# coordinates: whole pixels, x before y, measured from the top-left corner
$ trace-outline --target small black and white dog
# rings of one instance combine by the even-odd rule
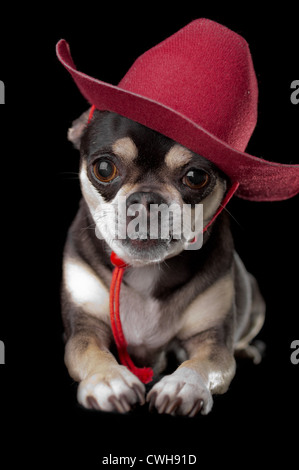
[[[141,203],[149,210],[150,204],[203,204],[203,226],[210,221],[223,200],[229,181],[213,164],[166,137],[135,122],[111,112],[96,110],[91,122],[87,125],[88,111],[80,117],[69,131],[69,138],[80,151],[80,182],[83,196],[78,213],[69,231],[64,254],[62,304],[66,338],[65,361],[71,377],[79,383],[78,400],[84,407],[107,411],[128,412],[134,405],[148,403],[160,413],[191,416],[209,413],[213,403],[212,394],[225,393],[235,373],[235,354],[241,352],[251,356],[256,363],[261,359],[258,350],[249,344],[263,326],[265,306],[254,278],[247,272],[234,247],[227,213],[223,212],[203,235],[203,247],[197,250],[186,250],[186,239],[144,237],[116,239],[112,237],[115,213],[112,209],[122,196],[126,198],[126,209],[132,204]],[[109,313],[109,290],[113,267],[109,258],[112,250],[131,266],[125,271],[120,294],[122,323],[130,354],[137,365],[153,367],[155,378],[165,370],[169,354],[176,355],[178,367],[153,385],[147,395],[145,385],[124,366],[119,364],[113,352],[113,342]]]

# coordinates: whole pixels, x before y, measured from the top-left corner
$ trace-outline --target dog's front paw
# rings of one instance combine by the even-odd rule
[[[147,396],[147,400],[150,404],[150,409],[156,408],[159,413],[165,413],[173,415],[182,415],[192,417],[201,411],[202,414],[208,414],[212,408],[213,402],[211,393],[204,383],[202,378],[198,373],[191,369],[186,367],[181,367],[170,375],[166,376],[153,387]]]
[[[117,365],[113,367],[104,375],[101,373],[94,374],[83,381],[79,384],[77,397],[80,404],[87,408],[110,412],[116,412],[125,413],[131,410],[136,403],[144,404],[145,400],[145,387],[143,383],[124,366]]]

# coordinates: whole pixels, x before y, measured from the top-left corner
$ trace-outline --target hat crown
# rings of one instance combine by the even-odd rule
[[[258,90],[256,77],[248,45],[246,41],[236,33],[219,24],[207,19],[200,19],[194,21],[142,55],[137,59],[119,84],[119,87],[132,93],[144,96],[154,101],[159,102],[185,116],[237,150],[244,151],[255,127],[257,119],[257,104]]]

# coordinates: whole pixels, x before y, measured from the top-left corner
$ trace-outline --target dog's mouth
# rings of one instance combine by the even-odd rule
[[[132,238],[127,236],[123,241],[123,245],[129,248],[132,247],[135,249],[142,251],[151,248],[157,248],[161,247],[165,248],[170,245],[173,241],[173,240],[172,236],[166,239],[157,238],[153,238],[148,235],[145,237],[146,236],[140,237],[136,237]]]
[[[140,261],[148,263],[155,262],[159,262],[166,258],[170,250],[170,246],[177,244],[178,240],[174,240],[170,237],[169,239],[159,239],[147,237],[148,238],[138,238],[132,239],[128,237],[122,241],[122,245],[132,260]]]
[[[128,244],[130,244],[137,249],[143,250],[152,247],[156,247],[158,246],[160,242],[158,240],[154,239],[147,238],[145,239],[136,239],[130,240]]]

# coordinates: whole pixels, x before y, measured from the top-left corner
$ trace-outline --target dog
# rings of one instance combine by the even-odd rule
[[[256,364],[262,359],[259,350],[251,343],[262,327],[265,314],[265,304],[254,277],[248,273],[234,247],[228,213],[224,210],[203,234],[202,247],[196,250],[185,249],[191,240],[159,237],[153,240],[146,233],[144,237],[115,239],[112,235],[115,221],[114,208],[122,197],[126,199],[126,211],[134,204],[140,204],[146,208],[147,218],[152,204],[202,205],[203,209],[203,226],[209,224],[222,203],[230,184],[229,178],[208,160],[160,133],[116,113],[96,110],[91,121],[87,124],[89,112],[83,113],[74,123],[67,136],[80,152],[80,181],[82,196],[79,210],[69,230],[63,257],[62,312],[65,331],[65,363],[72,378],[78,383],[78,401],[85,408],[111,412],[127,413],[137,405],[148,403],[151,410],[172,415],[194,416],[199,413],[206,415],[212,410],[213,394],[225,394],[234,376],[236,368],[235,357],[238,353],[252,358]],[[109,316],[109,290],[113,269],[110,257],[112,250],[127,263],[120,292],[121,318],[129,354],[137,365],[153,367],[154,385],[149,389],[125,366],[118,363]],[[163,376],[171,357],[175,359],[173,369]],[[124,224],[127,229],[132,218],[126,215]]]
[[[172,415],[194,416],[211,412],[214,395],[226,392],[235,374],[237,354],[250,357],[257,363],[261,360],[261,352],[252,342],[263,326],[266,306],[254,277],[248,273],[234,247],[228,214],[224,209],[233,194],[252,201],[277,201],[295,196],[299,191],[299,165],[289,165],[272,162],[244,153],[257,121],[258,84],[249,47],[245,39],[224,26],[203,17],[193,21],[140,56],[116,86],[78,71],[73,61],[68,43],[62,38],[56,45],[58,59],[71,75],[78,88],[91,107],[76,120],[69,132],[69,139],[80,151],[80,176],[82,199],[78,213],[70,229],[65,248],[63,266],[62,306],[66,340],[65,362],[71,376],[78,384],[78,401],[83,407],[110,412],[126,413],[138,405],[148,403],[150,410]],[[184,218],[187,206],[190,218]]]

